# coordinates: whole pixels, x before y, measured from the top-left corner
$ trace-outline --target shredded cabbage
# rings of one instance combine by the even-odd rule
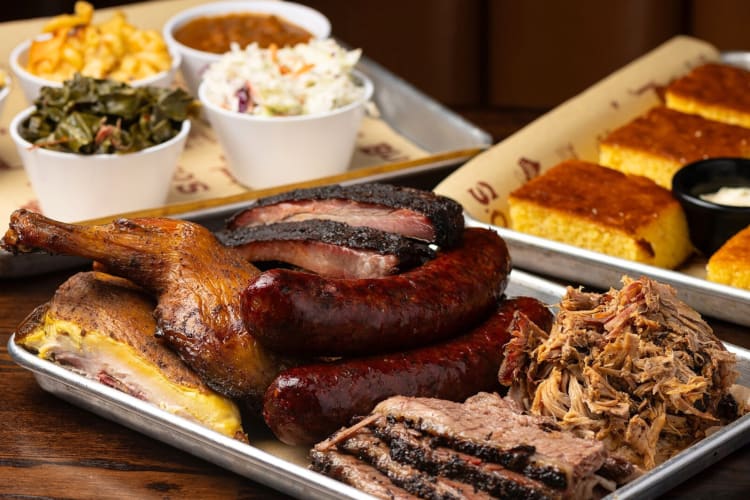
[[[236,44],[216,62],[210,65],[203,76],[205,97],[213,104],[228,110],[259,116],[286,116],[324,113],[344,106],[363,98],[364,88],[352,78],[352,70],[361,56],[361,50],[346,50],[332,39],[316,40],[303,44],[298,44],[292,47],[278,48],[274,46],[264,49],[253,43],[242,49]]]

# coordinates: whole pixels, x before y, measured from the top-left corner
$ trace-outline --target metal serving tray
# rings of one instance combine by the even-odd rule
[[[395,182],[406,177],[455,168],[491,145],[492,139],[491,135],[463,118],[392,73],[371,59],[363,56],[356,67],[373,81],[374,89],[373,100],[383,120],[399,134],[427,152],[428,156],[407,161],[394,162],[351,170],[344,174],[305,182],[305,186],[335,183],[348,184],[378,181]],[[215,222],[217,216],[225,216],[269,190],[253,191],[223,199],[202,200],[138,212],[138,216],[150,216],[163,215],[202,222]],[[73,257],[50,259],[34,254],[13,256],[0,248],[0,279],[32,275],[79,265],[84,261]],[[0,221],[0,230],[4,231],[8,221]],[[291,185],[283,188],[291,189],[297,186]]]
[[[163,410],[40,358],[17,346],[12,335],[8,344],[8,352],[18,364],[33,372],[42,389],[83,408],[258,482],[298,498],[324,498],[363,499],[371,497],[342,483],[307,469],[307,449],[283,445],[272,437],[267,429],[248,429],[251,445],[244,444]],[[654,498],[739,448],[750,440],[750,413],[689,448],[633,482],[619,489],[607,497],[611,500]],[[564,293],[566,288],[530,274],[513,270],[506,293],[510,296],[526,295],[535,297],[549,304],[556,304]],[[750,351],[728,344],[724,345],[738,357],[739,384],[750,385]]]
[[[708,281],[682,272],[665,269],[615,257],[481,222],[465,215],[467,226],[491,228],[497,231],[509,246],[514,266],[526,270],[546,276],[551,276],[581,284],[606,289],[619,282],[624,274],[634,277],[647,276],[660,282],[669,284],[677,289],[682,300],[704,315],[750,327],[750,291]]]
[[[603,104],[602,97],[624,103],[640,102],[633,95],[645,95],[630,90],[655,81],[665,81],[666,75],[661,75],[653,81],[652,64],[668,58],[676,64],[685,57],[685,47],[704,43],[678,39],[665,45],[664,52],[656,51],[597,84],[534,122],[462,167],[435,188],[436,192],[462,200],[467,211],[483,222],[467,217],[467,224],[493,228],[503,237],[510,248],[514,266],[535,273],[603,289],[618,283],[623,275],[647,276],[675,287],[684,301],[704,315],[750,327],[750,291],[704,280],[706,259],[696,256],[674,271],[618,258],[488,224],[492,220],[486,216],[489,205],[478,205],[476,196],[468,196],[469,190],[488,182],[497,191],[492,202],[505,208],[508,194],[521,184],[521,177],[492,177],[499,171],[513,166],[519,158],[533,158],[551,166],[569,157],[572,150],[581,159],[595,161],[598,156],[598,138],[654,105],[654,101],[644,98],[643,109],[636,107],[633,116],[616,118]],[[750,52],[724,52],[719,55],[723,62],[750,70]],[[575,135],[576,130],[597,131],[582,139]],[[566,130],[562,136],[546,137],[544,133],[553,134],[562,129]],[[590,115],[580,114],[581,109],[591,110]],[[482,163],[482,156],[493,160]],[[493,151],[500,154],[490,156]]]

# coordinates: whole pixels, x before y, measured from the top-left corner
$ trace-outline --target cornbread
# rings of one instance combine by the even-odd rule
[[[682,112],[700,115],[708,119],[750,128],[750,71],[735,66],[715,63],[708,63],[695,68],[689,74],[674,81],[667,88],[665,93],[666,105],[671,108]]]
[[[670,192],[644,177],[627,175],[594,163],[577,160],[566,160],[512,192],[509,197],[510,219],[515,230],[615,256],[666,268],[674,268],[683,262],[692,252],[685,215],[679,203]]]
[[[663,106],[658,106],[613,131],[600,142],[599,153],[599,164],[627,173],[647,176],[666,189],[671,189],[671,181],[674,173],[687,163],[713,157],[750,157],[750,129],[706,119],[700,116],[679,112]]]
[[[710,257],[706,268],[707,274],[706,278],[710,281],[746,289],[750,289],[750,225],[732,237],[718,250]]]

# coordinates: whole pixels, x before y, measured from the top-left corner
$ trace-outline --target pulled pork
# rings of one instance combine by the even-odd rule
[[[506,345],[505,359],[499,373],[500,382],[511,387],[508,395],[532,413],[554,417],[560,426],[584,437],[594,437],[604,442],[605,446],[640,467],[650,469],[705,436],[708,428],[723,424],[737,416],[737,405],[728,391],[737,377],[734,354],[728,352],[699,314],[678,299],[672,287],[644,278],[634,280],[624,276],[622,289],[599,294],[569,288],[550,332],[545,332],[528,320],[519,317],[511,341]]]

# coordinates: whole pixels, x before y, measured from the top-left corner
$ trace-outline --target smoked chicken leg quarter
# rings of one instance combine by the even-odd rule
[[[289,364],[281,357],[266,350],[248,333],[241,318],[239,297],[242,289],[261,272],[234,250],[221,245],[209,230],[194,223],[163,218],[120,219],[106,225],[92,226],[68,224],[53,220],[31,211],[20,209],[11,214],[10,225],[2,241],[2,248],[15,253],[43,250],[55,254],[74,255],[94,260],[109,273],[127,278],[156,296],[157,304],[154,314],[157,321],[157,332],[204,381],[215,390],[232,398],[259,400],[275,376]]]

